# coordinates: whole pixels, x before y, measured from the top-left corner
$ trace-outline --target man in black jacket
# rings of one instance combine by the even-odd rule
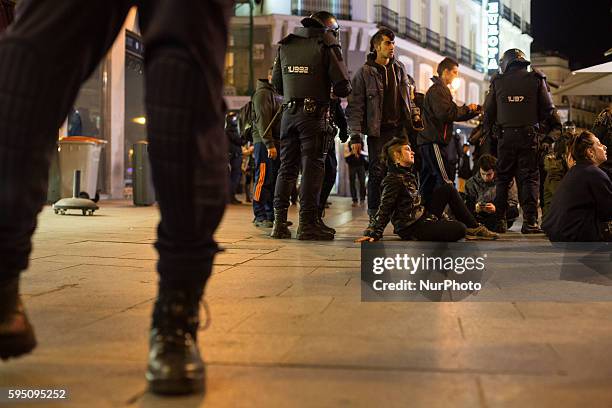
[[[453,122],[458,121],[465,121],[473,118],[479,114],[479,107],[475,104],[465,105],[460,107],[454,103],[452,95],[448,87],[458,76],[458,62],[448,57],[440,62],[437,69],[438,76],[431,78],[433,84],[428,90],[425,97],[423,119],[426,127],[419,135],[417,140],[422,158],[421,177],[421,193],[425,202],[429,201],[434,190],[445,184],[454,183],[447,171],[449,165],[446,156],[445,147],[453,137]]]
[[[386,28],[382,28],[372,37],[370,52],[364,65],[357,71],[352,80],[353,93],[348,97],[347,118],[351,135],[350,142],[352,149],[357,153],[361,150],[364,135],[367,135],[369,161],[368,202],[368,212],[371,217],[376,213],[380,202],[381,184],[386,172],[386,164],[378,160],[383,146],[392,139],[397,137],[414,139],[415,131],[422,128],[420,117],[416,118],[420,113],[414,102],[415,91],[414,80],[408,76],[402,63],[395,59],[394,32]]]

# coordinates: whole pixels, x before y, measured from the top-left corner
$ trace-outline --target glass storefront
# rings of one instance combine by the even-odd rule
[[[126,31],[126,38],[125,79],[125,126],[124,130],[125,156],[125,187],[128,194],[131,190],[134,173],[133,172],[134,154],[133,145],[138,142],[146,139],[146,119],[145,115],[143,73],[144,69],[143,52],[144,52],[142,40],[140,36],[132,31]]]

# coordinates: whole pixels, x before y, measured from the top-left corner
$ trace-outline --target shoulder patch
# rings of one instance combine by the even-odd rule
[[[333,47],[335,46],[340,47],[340,45],[338,41],[334,35],[329,32],[325,32],[323,35],[322,40],[323,40],[323,44],[328,47]]]
[[[296,36],[294,34],[290,34],[288,35],[279,41],[279,44],[286,44],[292,40],[294,36],[295,38]]]
[[[546,79],[546,75],[542,71],[535,69],[534,68],[532,72],[536,75],[535,76],[542,79]]]

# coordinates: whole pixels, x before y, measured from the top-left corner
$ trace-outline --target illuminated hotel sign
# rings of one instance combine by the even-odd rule
[[[500,50],[499,49],[500,3],[499,1],[489,1],[487,5],[487,65],[488,73],[491,75],[498,72],[499,67],[498,62]]]

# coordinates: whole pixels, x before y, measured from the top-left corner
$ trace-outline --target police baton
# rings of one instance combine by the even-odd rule
[[[264,132],[262,136],[262,138],[266,138],[265,137],[271,129],[272,127],[276,122],[280,113],[284,110],[284,105],[281,105],[275,114],[267,127]]]

